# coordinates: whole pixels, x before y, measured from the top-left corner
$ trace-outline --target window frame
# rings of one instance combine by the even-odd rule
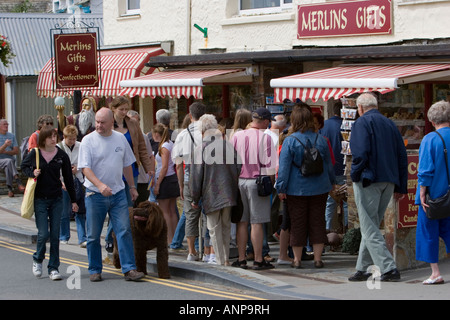
[[[275,7],[256,8],[254,9],[242,9],[242,0],[239,0],[239,14],[241,15],[254,14],[263,14],[278,13],[283,11],[289,9],[293,8],[293,1],[290,3],[285,3],[285,0],[280,0],[280,5]]]
[[[139,15],[141,11],[140,6],[140,2],[139,4],[139,8],[137,9],[129,9],[129,1],[127,0],[125,0],[125,15]]]

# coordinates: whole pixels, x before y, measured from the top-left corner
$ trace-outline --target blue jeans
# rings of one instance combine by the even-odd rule
[[[67,191],[62,190],[63,196],[63,206],[61,218],[61,222],[60,241],[68,241],[70,238],[70,216],[72,212],[72,206],[70,197]],[[86,230],[86,215],[84,214],[75,213],[75,218],[77,229],[78,240],[78,244],[80,244],[87,241]]]
[[[86,224],[86,215],[85,213],[83,214],[76,213],[75,215],[75,219],[77,228],[78,242],[78,244],[80,244],[86,241],[87,241]]]
[[[331,229],[332,220],[335,213],[336,208],[337,204],[335,200],[329,195],[328,195],[326,207],[325,217],[326,223],[326,229],[329,230]],[[344,226],[348,226],[348,206],[346,201],[343,201],[344,221]],[[336,176],[336,178],[337,184],[341,185],[346,183],[346,177],[344,176]]]
[[[170,249],[174,249],[183,248],[182,243],[184,239],[185,235],[185,223],[186,219],[185,217],[184,210],[177,225],[173,239],[170,245]]]
[[[61,215],[61,221],[60,240],[63,241],[68,241],[70,238],[70,216],[72,212],[72,206],[70,197],[67,191],[63,190],[62,191],[63,196],[62,199],[63,203],[63,207]]]
[[[122,268],[122,273],[127,273],[128,271],[136,269],[133,242],[129,218],[127,196],[126,198],[125,189],[109,197],[104,197],[101,193],[93,192],[87,188],[85,201],[86,205],[87,248],[89,267],[89,274],[102,273],[102,256],[100,238],[106,216],[109,212],[110,222],[115,233],[117,241],[117,247]]]
[[[35,198],[34,202],[35,218],[36,226],[38,230],[37,241],[37,249],[33,256],[33,260],[39,263],[42,263],[45,257],[47,240],[50,239],[50,257],[48,265],[48,270],[49,274],[53,270],[58,270],[60,264],[59,253],[59,240],[61,221],[61,214],[63,207],[62,197],[51,199]]]
[[[128,205],[128,207],[133,207],[133,201],[131,197],[130,190],[128,183],[125,180],[124,183],[125,187],[124,189]],[[113,230],[111,222],[110,221],[107,228],[107,232],[105,238],[105,242],[112,244],[113,242],[112,234]],[[135,177],[135,184],[137,188],[137,177]]]

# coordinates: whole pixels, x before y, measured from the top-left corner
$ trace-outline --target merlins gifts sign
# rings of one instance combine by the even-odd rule
[[[70,34],[55,34],[54,38],[56,73],[56,89],[84,87],[99,87],[99,82],[97,48],[97,42],[96,33],[74,33]]]
[[[392,5],[391,0],[364,0],[360,1],[348,1],[330,2],[318,4],[298,5],[298,31],[297,38],[329,37],[363,35],[386,34],[392,34]]]

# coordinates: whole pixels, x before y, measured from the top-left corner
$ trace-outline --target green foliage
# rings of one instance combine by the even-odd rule
[[[13,12],[22,13],[28,12],[32,7],[33,6],[30,2],[29,0],[25,0],[18,4],[13,8]]]
[[[353,228],[348,231],[344,236],[342,246],[342,252],[346,252],[352,254],[356,254],[359,252],[359,248],[361,240],[361,235],[360,228]]]

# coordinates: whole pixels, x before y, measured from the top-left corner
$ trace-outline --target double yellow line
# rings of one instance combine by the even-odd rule
[[[241,294],[217,290],[205,287],[201,287],[197,285],[193,285],[169,279],[162,279],[147,275],[142,281],[161,285],[187,291],[194,292],[217,297],[236,300],[265,300],[265,299],[248,295]],[[16,244],[11,243],[0,240],[0,246],[5,248],[32,255],[35,250],[29,249]],[[75,265],[82,268],[88,269],[88,263],[76,260],[60,257],[60,262],[70,265]],[[123,276],[123,275],[119,270],[112,267],[103,266],[103,272]],[[49,255],[47,253],[45,258],[49,259]]]

